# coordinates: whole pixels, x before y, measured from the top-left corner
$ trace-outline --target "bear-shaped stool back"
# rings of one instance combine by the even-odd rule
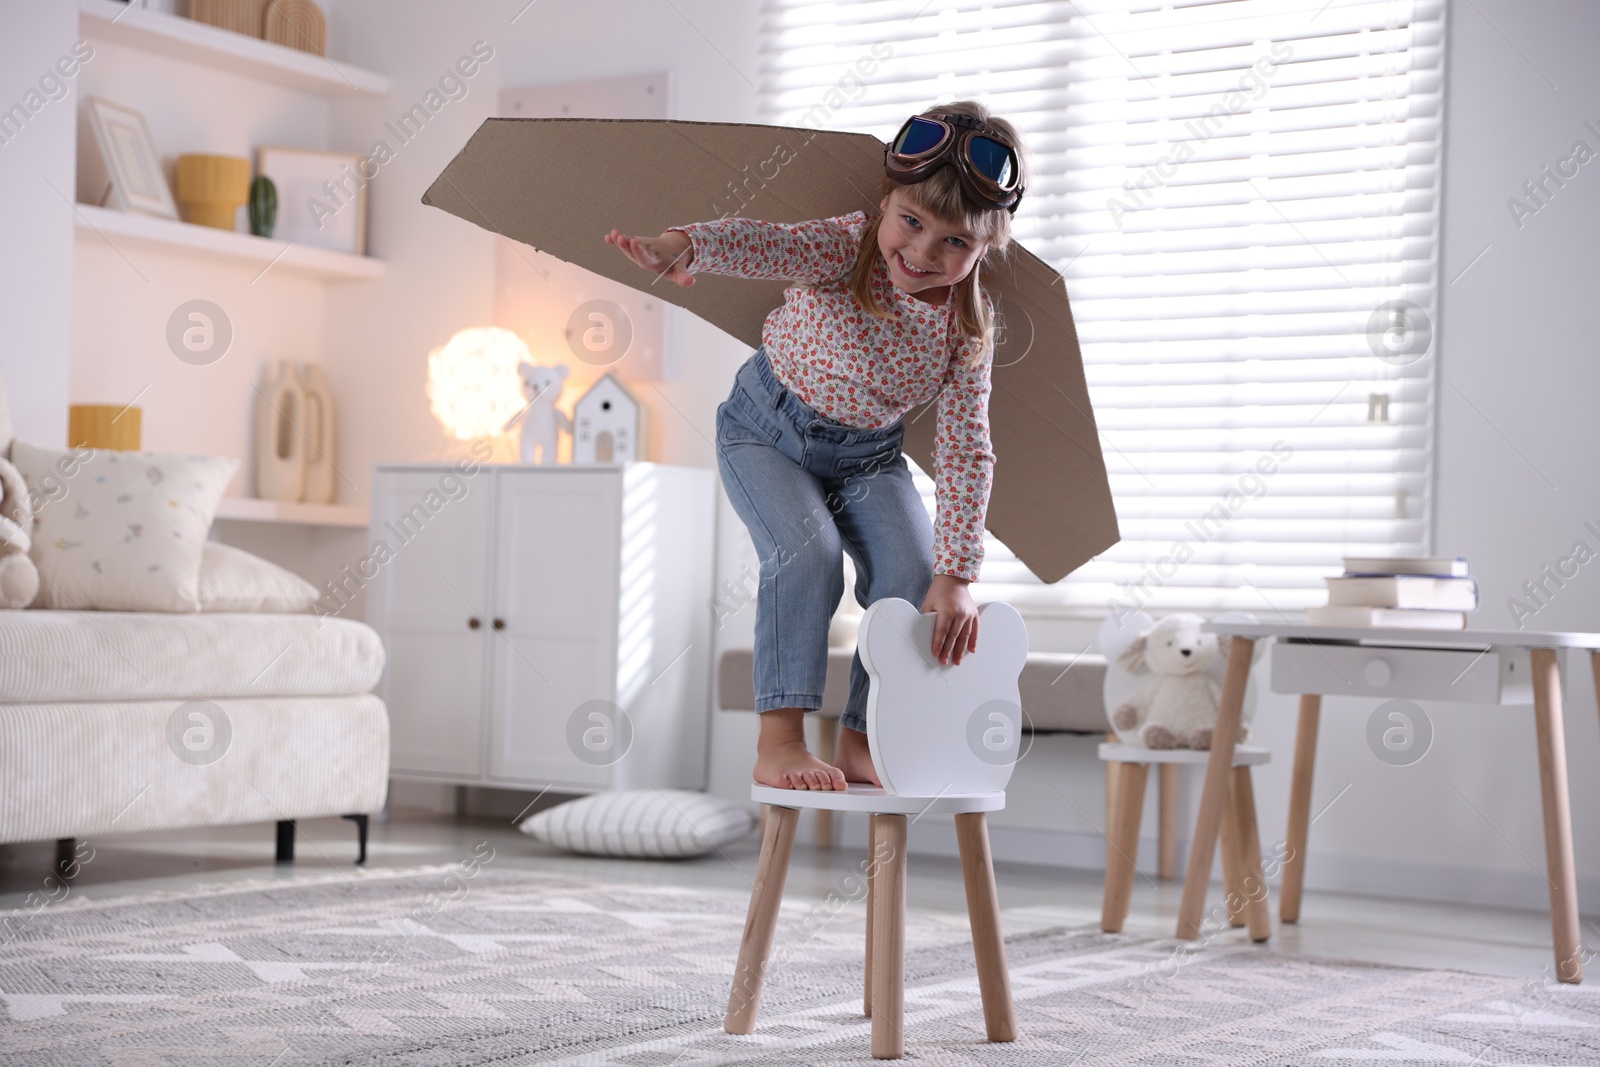
[[[866,716],[869,745],[875,769],[888,795],[943,797],[1004,792],[1019,753],[1023,722],[1018,681],[1029,651],[1026,626],[1016,609],[1003,601],[980,604],[977,649],[963,654],[961,663],[941,664],[931,652],[936,613],[922,614],[907,600],[891,597],[878,600],[867,608],[860,625],[857,648],[870,679]]]

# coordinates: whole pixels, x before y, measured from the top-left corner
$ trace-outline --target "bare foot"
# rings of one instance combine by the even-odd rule
[[[852,782],[869,783],[878,787],[882,785],[871,759],[867,736],[864,732],[841,726],[837,742],[836,761],[846,780]]]
[[[780,788],[807,790],[847,790],[846,778],[839,768],[830,765],[808,751],[803,740],[780,741],[770,746],[758,743],[758,758],[753,771],[753,779],[760,784]]]

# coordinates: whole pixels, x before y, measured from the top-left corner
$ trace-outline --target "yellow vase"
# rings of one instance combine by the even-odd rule
[[[176,173],[177,197],[182,205],[186,221],[230,231],[234,231],[237,209],[247,201],[251,176],[251,165],[248,159],[220,155],[186,154],[178,156]]]

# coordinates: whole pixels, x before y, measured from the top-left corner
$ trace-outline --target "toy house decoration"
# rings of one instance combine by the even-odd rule
[[[611,373],[606,373],[577,401],[574,410],[572,464],[625,464],[642,460],[643,408],[622,382]]]

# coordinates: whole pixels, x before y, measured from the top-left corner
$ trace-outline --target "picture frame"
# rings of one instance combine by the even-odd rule
[[[141,113],[98,97],[89,97],[86,102],[90,127],[103,165],[108,186],[101,198],[101,204],[120,210],[132,211],[173,219],[178,219],[178,211],[147,124]]]
[[[358,153],[314,150],[277,146],[263,146],[258,149],[257,173],[271,179],[277,188],[278,210],[274,237],[285,241],[357,255],[365,255],[367,203],[366,181],[362,174],[363,157]]]

